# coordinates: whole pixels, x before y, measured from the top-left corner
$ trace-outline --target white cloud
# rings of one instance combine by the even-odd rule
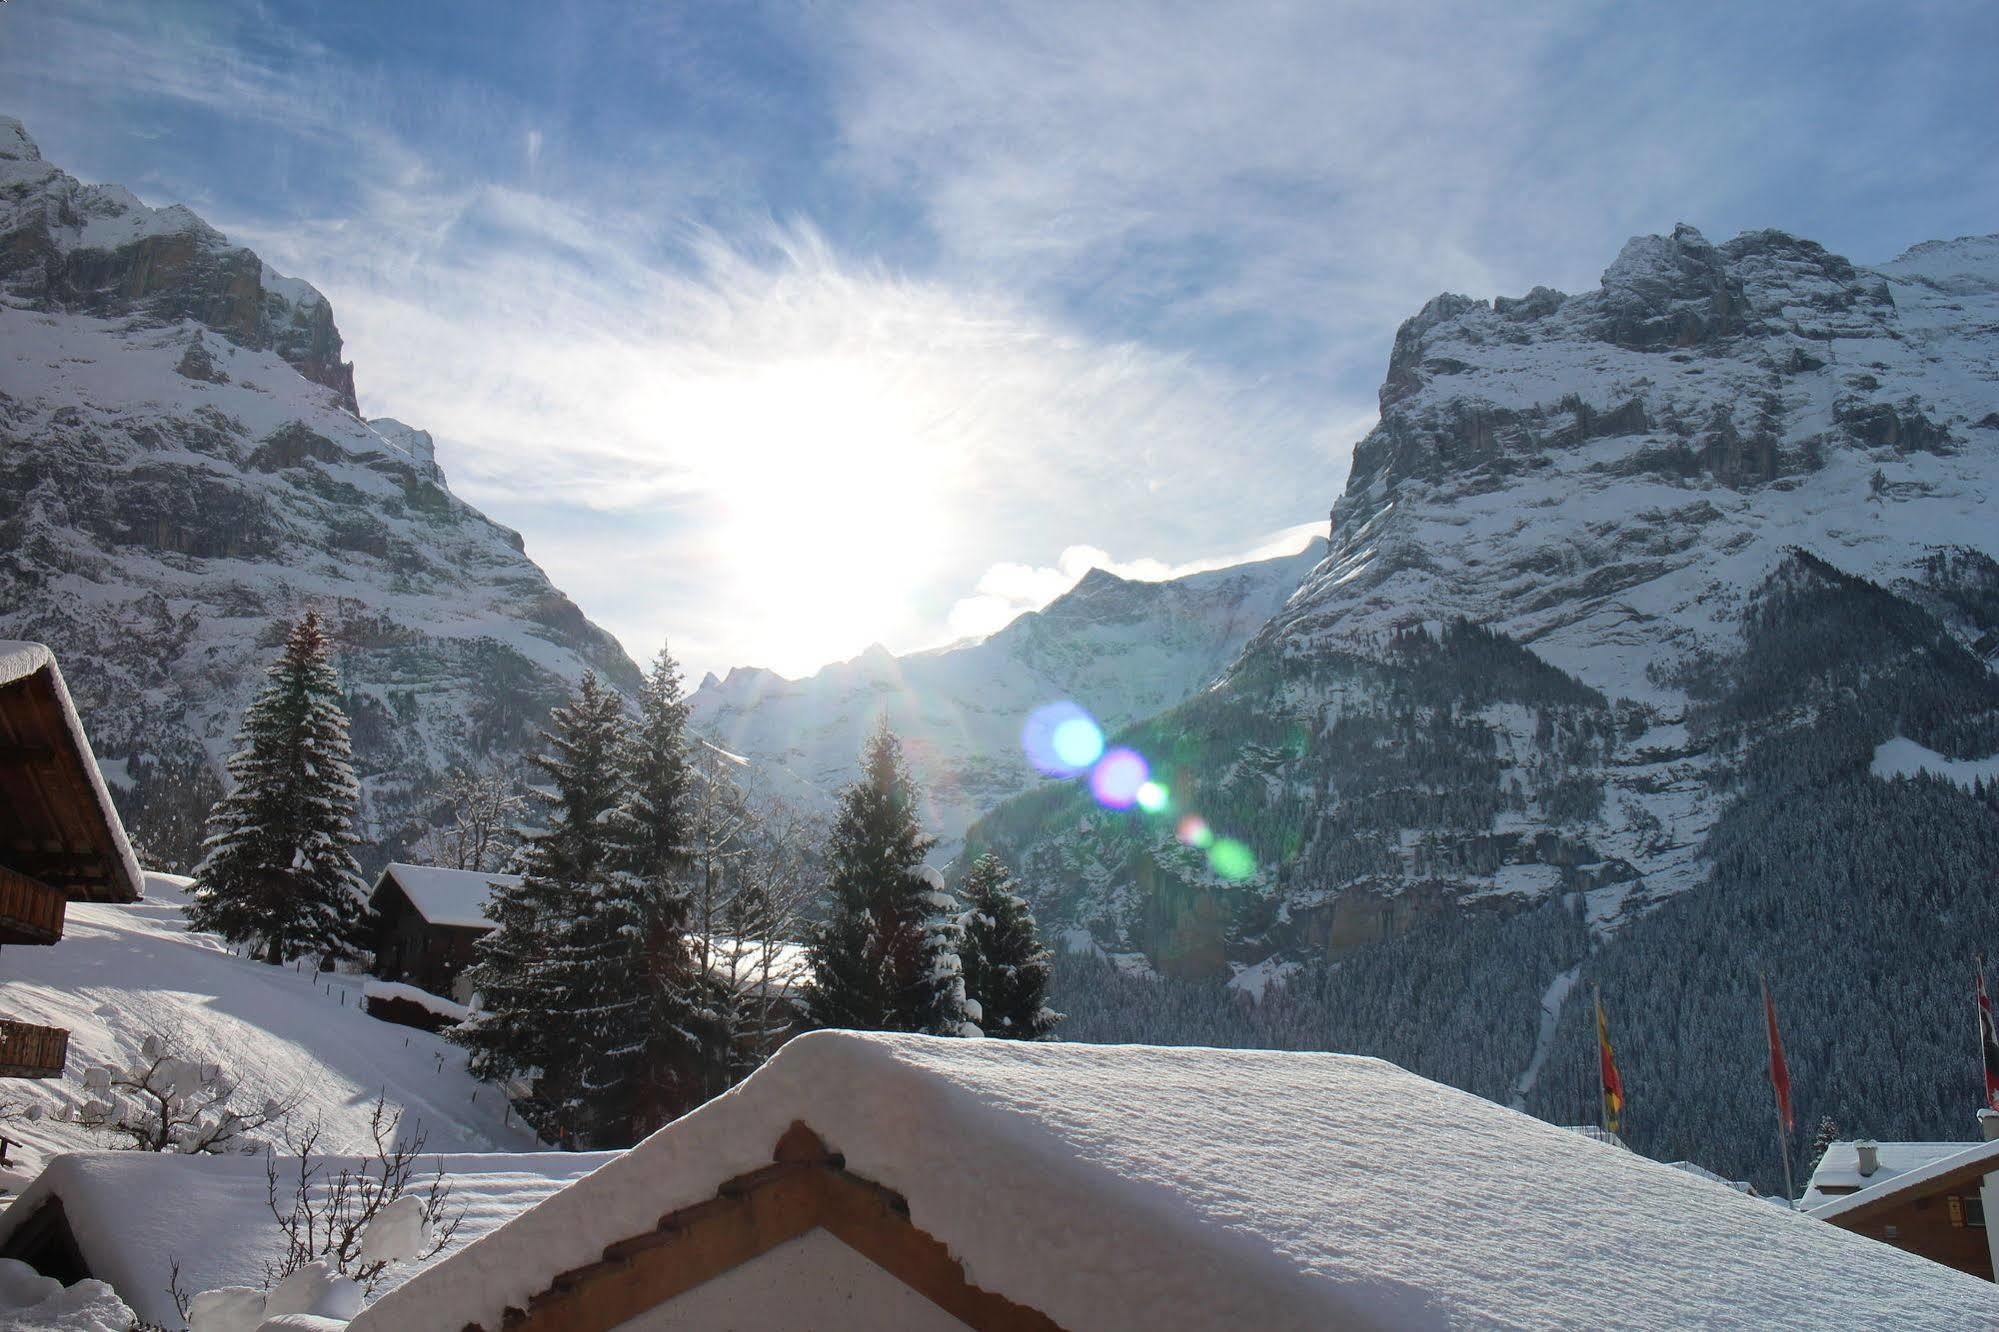
[[[1288,527],[1247,548],[1175,564],[1148,557],[1119,561],[1099,547],[1075,544],[1064,549],[1053,566],[1035,566],[1013,562],[995,563],[979,576],[974,593],[953,603],[948,619],[952,639],[985,637],[1024,613],[1042,608],[1075,586],[1090,569],[1101,569],[1132,581],[1160,581],[1299,552],[1313,537],[1326,535],[1326,522],[1309,522]]]

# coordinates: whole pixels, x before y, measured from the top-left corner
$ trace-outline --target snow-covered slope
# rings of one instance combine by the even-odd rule
[[[0,984],[0,1011],[20,1020],[65,1028],[71,1033],[67,1073],[61,1080],[10,1083],[6,1101],[44,1106],[40,1121],[14,1120],[7,1124],[16,1187],[55,1153],[106,1147],[105,1137],[51,1117],[59,1106],[79,1107],[92,1096],[81,1076],[93,1064],[129,1064],[146,1037],[158,1032],[187,1057],[218,1064],[241,1083],[240,1103],[260,1107],[266,1097],[299,1096],[298,1124],[323,1123],[319,1151],[350,1152],[368,1148],[370,1111],[378,1094],[405,1110],[409,1127],[421,1122],[432,1152],[531,1151],[537,1143],[494,1089],[466,1073],[463,1052],[440,1037],[370,1018],[359,1007],[361,979],[272,966],[233,953],[214,936],[186,932],[184,880],[148,874],[145,898],[130,905],[71,904],[64,939],[50,947],[9,947]]]
[[[453,762],[514,753],[566,687],[589,666],[626,686],[637,678],[628,658],[526,558],[521,540],[449,493],[426,433],[390,419],[361,420],[329,303],[309,285],[277,274],[181,207],[150,209],[118,186],[85,186],[44,161],[18,122],[0,118],[0,635],[47,642],[58,655],[138,839],[173,860],[187,854],[191,805],[215,792],[188,774],[227,752],[240,712],[275,646],[273,620],[315,604],[333,627],[351,710],[371,840],[393,844],[418,793]]]
[[[1108,727],[1118,727],[1175,705],[1215,679],[1325,553],[1326,542],[1315,538],[1300,553],[1162,581],[1133,581],[1096,568],[1042,611],[1024,615],[982,641],[896,657],[879,647],[794,682],[763,669],[733,669],[725,679],[710,678],[691,696],[691,718],[717,745],[757,761],[784,779],[785,787],[816,808],[830,808],[834,794],[854,777],[865,736],[883,718],[899,733],[925,800],[924,826],[944,840],[947,856],[972,818],[1039,781],[1020,748],[1021,728],[1035,708],[1061,701],[1079,703]]]

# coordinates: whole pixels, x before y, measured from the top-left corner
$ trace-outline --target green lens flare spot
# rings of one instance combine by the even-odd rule
[[[1253,853],[1246,845],[1232,838],[1220,838],[1215,841],[1209,850],[1208,857],[1210,869],[1220,878],[1234,882],[1248,879],[1256,873],[1256,861]]]
[[[1160,813],[1166,809],[1170,798],[1168,788],[1156,780],[1148,780],[1138,787],[1135,799],[1139,808],[1148,813]]]

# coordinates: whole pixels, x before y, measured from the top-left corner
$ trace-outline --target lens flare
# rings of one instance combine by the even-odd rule
[[[1199,849],[1206,849],[1214,843],[1214,834],[1205,820],[1197,814],[1188,814],[1180,820],[1176,832],[1178,839],[1185,845]]]
[[[1119,748],[1106,753],[1091,772],[1090,782],[1092,791],[1098,802],[1108,808],[1128,809],[1136,802],[1140,790],[1149,780],[1149,770],[1144,758],[1135,751],[1125,748]]]
[[[1103,754],[1104,740],[1102,730],[1091,716],[1076,703],[1064,701],[1044,706],[1032,713],[1023,727],[1021,739],[1023,749],[1032,764],[1040,771],[1051,776],[1072,777],[1090,769]]]
[[[1103,735],[1094,722],[1087,718],[1078,717],[1067,720],[1057,725],[1052,734],[1052,748],[1057,758],[1064,764],[1075,770],[1089,767],[1102,755],[1104,747]]]
[[[1155,814],[1163,812],[1169,804],[1170,794],[1167,787],[1156,780],[1147,780],[1140,785],[1135,794],[1135,802],[1143,812]]]
[[[1231,881],[1240,881],[1252,877],[1256,872],[1255,856],[1246,845],[1232,838],[1222,838],[1215,841],[1209,851],[1209,866],[1218,877]]]

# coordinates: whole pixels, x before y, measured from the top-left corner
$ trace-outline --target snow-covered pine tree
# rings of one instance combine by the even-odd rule
[[[350,957],[358,949],[366,919],[366,887],[351,849],[360,841],[353,829],[359,794],[329,641],[316,612],[310,610],[287,630],[282,656],[269,669],[267,682],[245,713],[237,750],[226,765],[234,788],[212,807],[188,917],[190,928],[216,932],[233,941],[258,941],[264,961],[277,965],[308,952]]]
[[[1062,1017],[1046,1005],[1051,972],[1050,956],[1040,940],[1034,918],[1003,863],[990,851],[975,862],[962,888],[965,911],[960,918],[961,940],[959,947],[966,991],[976,1020],[987,1036],[1029,1040],[1045,1038]]]
[[[899,740],[883,725],[872,734],[863,757],[862,777],[842,793],[829,844],[825,920],[814,930],[808,947],[813,976],[804,996],[808,1019],[817,1027],[961,1034],[966,1024],[963,983],[954,947],[956,923],[940,881],[921,862],[935,840],[924,836],[916,820],[916,793],[903,762]]]
[[[607,1025],[607,1015],[627,1005],[626,974],[601,967],[606,953],[615,953],[627,920],[629,852],[614,814],[625,788],[624,714],[620,697],[587,671],[570,703],[554,708],[542,751],[528,760],[551,784],[537,792],[547,804],[548,827],[526,833],[516,864],[522,882],[495,890],[487,909],[497,927],[478,944],[478,961],[466,972],[480,999],[480,1012],[453,1030],[450,1038],[468,1047],[474,1074],[497,1081],[527,1074],[535,1079],[521,1110],[547,1140],[587,1143],[600,1133],[588,1075],[629,1029]]]
[[[686,729],[687,711],[678,666],[667,649],[662,648],[641,688],[637,724],[627,743],[628,792],[615,817],[626,855],[625,876],[605,904],[613,930],[605,936],[602,1052],[587,1073],[587,1085],[606,1115],[621,1112],[632,1142],[700,1102],[700,1062],[713,1011],[688,935],[690,907],[685,880],[689,865],[693,794]]]

